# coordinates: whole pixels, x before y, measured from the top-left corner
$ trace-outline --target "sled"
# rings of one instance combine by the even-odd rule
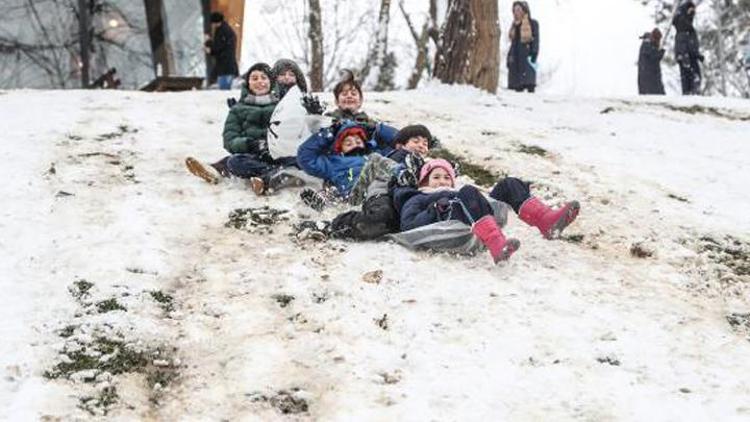
[[[390,239],[403,246],[413,250],[422,250],[427,249],[435,251],[453,253],[463,255],[472,255],[485,248],[473,234],[470,226],[457,220],[446,220],[398,233],[387,235]],[[493,210],[493,214],[499,226],[503,227],[507,222],[508,206],[504,203],[488,198],[490,204]]]

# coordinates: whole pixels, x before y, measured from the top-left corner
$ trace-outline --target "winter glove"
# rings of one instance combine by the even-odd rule
[[[227,105],[230,109],[235,105],[237,104],[237,100],[234,98],[228,98],[227,101]]]
[[[325,109],[325,108],[321,103],[318,97],[311,94],[307,94],[302,97],[301,101],[303,106],[308,114],[315,115],[322,115]]]
[[[452,208],[452,204],[450,200],[446,197],[442,197],[435,202],[434,206],[439,217],[440,216],[444,216],[450,213]]]

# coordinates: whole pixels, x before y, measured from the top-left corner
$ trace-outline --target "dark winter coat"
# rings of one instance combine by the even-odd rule
[[[216,29],[212,39],[207,42],[207,45],[210,49],[210,55],[215,58],[215,66],[212,73],[213,80],[218,76],[223,75],[230,75],[237,76],[239,73],[235,54],[236,48],[236,35],[227,22],[223,21]]]
[[[457,198],[458,192],[454,190],[441,190],[431,193],[423,193],[415,188],[396,188],[393,194],[394,207],[399,210],[400,216],[400,225],[401,231],[411,230],[415,228],[450,219],[450,215],[438,212],[435,203],[442,198],[453,200]]]
[[[333,153],[333,147],[337,134],[341,131],[357,124],[351,122],[343,125],[335,125],[321,130],[301,144],[297,153],[297,161],[300,168],[310,175],[323,179],[332,184],[337,190],[340,196],[347,197],[358,178],[361,171],[368,159],[366,155],[362,156],[349,156]],[[384,155],[392,149],[391,144],[397,129],[378,122],[369,134],[370,139],[367,143],[369,153],[376,152]]]
[[[665,92],[662,80],[661,61],[665,53],[664,49],[658,49],[649,39],[643,41],[640,50],[638,64],[638,92],[642,95],[664,95]]]
[[[278,101],[273,96],[270,103],[261,105],[254,102],[252,97],[246,97],[246,99],[231,108],[224,124],[223,137],[224,148],[232,154],[243,153],[256,154],[264,160],[270,160],[267,149],[266,137],[271,116]]]
[[[533,38],[531,42],[523,43],[521,39],[521,28],[520,24],[513,27],[514,35],[507,56],[508,78],[508,89],[522,89],[522,88],[536,85],[537,72],[535,68],[539,51],[539,23],[535,20],[531,19],[529,14],[529,20],[531,25]]]
[[[691,2],[686,2],[678,7],[672,22],[676,30],[674,55],[677,61],[688,61],[692,58],[696,58],[700,56],[699,45],[699,41],[693,25],[695,14],[688,14],[688,9],[696,5]]]

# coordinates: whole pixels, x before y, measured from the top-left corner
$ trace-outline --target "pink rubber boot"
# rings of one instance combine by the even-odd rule
[[[472,227],[472,232],[488,249],[495,263],[506,260],[520,247],[520,243],[517,239],[513,238],[506,239],[493,216],[487,215],[476,221]]]
[[[537,227],[544,237],[548,239],[559,237],[562,231],[575,220],[580,210],[580,205],[578,201],[572,201],[567,203],[561,208],[554,210],[543,203],[537,197],[531,197],[524,202],[521,206],[518,214],[521,220],[532,226]]]

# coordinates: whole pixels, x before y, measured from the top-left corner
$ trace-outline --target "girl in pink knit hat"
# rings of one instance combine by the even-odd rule
[[[493,215],[493,211],[486,197],[475,186],[467,185],[457,190],[455,184],[456,174],[450,163],[442,159],[436,159],[427,162],[420,171],[418,189],[406,188],[398,189],[394,194],[394,206],[401,211],[401,230],[405,231],[430,224],[451,219],[458,220],[472,227],[472,232],[489,250],[495,262],[507,259],[519,248],[520,242],[513,238],[505,238]],[[531,195],[529,184],[513,177],[506,177],[498,182],[488,195],[493,199],[505,203],[515,211],[521,220],[538,229],[545,238],[554,239],[570,224],[575,220],[580,210],[580,204],[576,201],[567,202],[562,207],[554,209],[546,205],[538,198]]]
[[[471,226],[472,233],[487,247],[495,263],[508,259],[519,247],[520,243],[517,239],[505,237],[494,216],[493,210],[488,201],[476,187],[467,185],[455,190],[455,171],[448,161],[441,159],[434,159],[426,163],[421,169],[419,179],[419,189],[409,188],[399,188],[394,194],[394,205],[400,210],[401,220],[401,230],[405,231],[442,221],[453,219]]]

